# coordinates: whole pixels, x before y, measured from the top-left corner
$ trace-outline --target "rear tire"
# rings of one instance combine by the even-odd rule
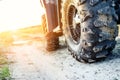
[[[54,51],[58,49],[59,47],[59,39],[55,32],[49,32],[46,36],[46,50],[49,51]]]
[[[105,58],[106,56],[110,54],[110,53],[113,49],[114,48],[116,43],[115,38],[118,34],[117,24],[115,20],[119,17],[116,14],[114,9],[111,4],[113,2],[110,0],[66,0],[63,2],[62,9],[62,18],[63,28],[63,32],[65,36],[68,48],[68,49],[76,60],[83,62],[94,62],[100,60],[101,58]],[[78,20],[75,20],[76,19]]]
[[[49,51],[54,51],[58,49],[59,47],[59,40],[58,35],[54,32],[48,32],[47,27],[46,17],[44,13],[42,16],[42,25],[41,25],[43,33],[45,34],[46,38],[46,50]]]

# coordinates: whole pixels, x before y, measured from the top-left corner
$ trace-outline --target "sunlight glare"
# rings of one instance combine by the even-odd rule
[[[41,7],[40,2],[39,0],[0,0],[0,32],[3,31],[9,30],[13,30],[21,28],[26,27],[37,25],[40,25],[41,21],[41,15],[44,14],[44,9]]]

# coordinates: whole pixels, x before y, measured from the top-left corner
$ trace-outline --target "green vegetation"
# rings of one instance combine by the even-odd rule
[[[0,80],[5,80],[6,78],[10,78],[10,74],[8,66],[5,66],[1,68],[0,71]]]
[[[7,58],[5,54],[6,52],[4,51],[8,49],[3,50],[3,48],[0,48],[0,80],[5,80],[9,79],[10,78],[10,74],[8,66],[8,62]],[[1,47],[1,46],[0,45],[0,47]],[[6,78],[7,78],[8,79],[6,79]]]
[[[7,59],[5,55],[0,53],[0,80],[5,80],[6,78],[10,78],[10,72],[9,71]]]

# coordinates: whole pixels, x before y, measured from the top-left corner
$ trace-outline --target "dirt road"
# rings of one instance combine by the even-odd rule
[[[96,63],[89,64],[81,63],[75,60],[66,49],[65,44],[62,44],[61,48],[58,50],[53,52],[49,52],[45,51],[45,46],[43,42],[36,41],[32,42],[26,41],[24,44],[20,45],[15,45],[10,47],[10,50],[11,52],[8,56],[9,61],[12,62],[9,66],[11,72],[11,76],[13,80],[120,80],[120,56],[119,51],[120,53],[120,46],[119,48],[120,43],[118,41],[118,44],[116,50],[114,50],[114,53],[104,60]]]

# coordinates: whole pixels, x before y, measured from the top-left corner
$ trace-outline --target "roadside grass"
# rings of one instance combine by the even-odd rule
[[[1,54],[0,55],[0,65],[2,65],[7,64],[7,60],[5,55]]]
[[[39,25],[35,26],[33,26],[26,28],[24,28],[16,30],[16,32],[19,32],[28,34],[32,34],[45,33],[41,30],[43,30],[41,26]]]
[[[1,42],[0,43],[1,45],[0,46],[0,80],[10,80],[10,73],[8,65],[9,65],[9,64],[6,54],[8,51],[8,49],[6,45],[4,47],[3,45],[4,43],[1,44]]]
[[[8,80],[9,79],[10,80],[10,74],[8,66],[3,66],[5,67],[0,68],[0,80]]]
[[[31,34],[35,35],[38,34],[43,35],[44,34],[43,27],[39,25],[35,26],[33,26],[26,28],[19,29],[15,31],[15,34],[19,36],[25,37]]]
[[[6,47],[11,44],[12,41],[13,43],[12,32],[8,31],[6,32],[4,32],[0,33],[0,47],[4,47],[2,46]]]
[[[12,31],[8,31],[0,33],[0,44],[6,45],[8,45],[6,46],[11,45],[11,43],[15,40],[22,40],[20,39],[25,40],[29,39],[29,40],[33,38],[34,37],[40,36],[44,36],[45,31],[44,33],[43,29],[44,30],[42,26],[40,25],[35,25],[37,26],[33,26],[29,27],[16,30]]]
[[[1,50],[0,53],[0,80],[6,80],[10,78],[10,74],[8,66],[8,62],[6,57],[4,53],[1,53]]]

